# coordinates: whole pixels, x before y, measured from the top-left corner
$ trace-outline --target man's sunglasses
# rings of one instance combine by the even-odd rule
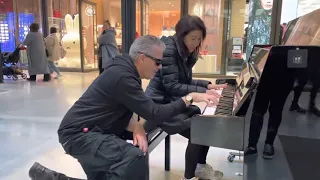
[[[142,53],[143,54],[147,57],[153,60],[154,61],[155,61],[156,66],[158,66],[162,65],[162,60],[160,59],[158,59],[149,55]]]

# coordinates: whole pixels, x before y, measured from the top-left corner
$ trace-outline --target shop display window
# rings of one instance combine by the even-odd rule
[[[195,15],[200,17],[204,22],[206,26],[207,30],[207,36],[203,43],[200,51],[202,58],[198,60],[196,64],[193,69],[193,73],[207,74],[211,74],[220,73],[221,65],[222,38],[223,34],[223,25],[221,8],[221,4],[224,0],[189,0],[189,8],[188,13],[191,15]]]
[[[253,45],[269,44],[270,40],[271,27],[272,19],[272,15],[273,1],[259,0],[252,0],[251,2],[250,0],[249,15],[248,33],[247,40],[246,59],[248,59],[252,49]]]
[[[29,27],[31,23],[38,23],[40,28],[39,31],[42,32],[42,26],[41,1],[39,0],[16,0],[17,5],[18,17],[18,38],[19,42],[23,42],[23,41],[25,37],[28,33],[29,31]]]
[[[147,26],[146,31],[147,32],[160,38],[163,36],[171,36],[175,34],[175,26],[180,19],[181,16],[180,11],[181,1],[179,0],[161,1],[163,0],[150,0],[148,4],[147,3],[145,7],[146,11],[146,22]]]
[[[40,0],[27,0],[29,1],[21,0],[15,0],[17,8],[15,13],[13,6],[13,0],[2,0],[0,10],[0,32],[1,52],[13,52],[17,45],[21,43],[25,38],[29,31],[30,24],[34,22],[38,23],[40,27],[40,31],[42,30],[41,11],[40,4]],[[18,24],[16,21],[18,18]]]
[[[78,1],[74,0],[48,0],[48,15],[49,27],[56,27],[58,31],[57,35],[60,42],[60,55],[61,59],[57,62],[57,66],[61,68],[72,68],[81,69],[80,37],[79,22]]]
[[[122,32],[121,7],[121,0],[102,0],[103,14],[103,21],[108,20],[113,28],[115,29],[116,33],[116,42],[119,48],[121,49],[122,45]],[[101,25],[99,32],[101,31],[102,32],[103,30]],[[100,24],[99,21],[98,24]],[[101,34],[100,32],[99,35]]]
[[[0,17],[0,35],[1,51],[4,52],[13,52],[15,48],[16,45],[15,40],[15,34],[14,29],[15,31],[15,25],[16,21],[15,18],[15,14],[12,12],[1,12]]]

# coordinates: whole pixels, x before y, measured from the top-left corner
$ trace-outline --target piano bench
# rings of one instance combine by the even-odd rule
[[[165,171],[170,171],[170,135],[169,135],[160,128],[156,128],[147,133],[148,145],[148,152],[145,157],[147,166],[149,167],[149,154],[160,144],[163,139],[165,139]],[[132,133],[126,132],[125,134],[125,138],[129,140],[133,140],[133,138]],[[149,171],[147,171],[146,180],[149,180]]]

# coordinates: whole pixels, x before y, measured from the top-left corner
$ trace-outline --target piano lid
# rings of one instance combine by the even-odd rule
[[[293,46],[300,45],[320,45],[320,17],[319,19],[320,13],[320,9],[318,9],[314,11],[303,16],[298,19],[296,23],[292,23],[291,27],[289,27],[293,29],[292,30],[288,36],[289,36],[285,43],[285,45],[295,45]]]

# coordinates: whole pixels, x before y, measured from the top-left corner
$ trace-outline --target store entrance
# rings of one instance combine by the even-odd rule
[[[81,58],[82,64],[82,71],[86,72],[87,71],[98,70],[97,53],[96,49],[98,48],[97,39],[97,25],[96,8],[96,4],[88,1],[81,1],[80,7],[81,9],[80,17],[81,23],[80,22],[81,28],[81,35],[82,41],[81,50],[82,54]]]

